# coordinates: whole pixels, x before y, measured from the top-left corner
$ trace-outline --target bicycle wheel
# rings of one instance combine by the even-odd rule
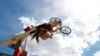
[[[58,24],[59,21],[60,24],[59,26],[61,26],[61,23],[62,23],[60,18],[54,17],[50,19],[50,23],[53,24]]]
[[[66,26],[62,26],[61,29],[61,33],[66,34],[70,34],[71,33],[71,29],[70,28]]]

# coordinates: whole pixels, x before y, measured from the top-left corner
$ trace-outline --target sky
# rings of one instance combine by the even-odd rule
[[[23,31],[24,28],[31,25],[38,25],[45,22],[48,22],[50,18],[54,17],[58,17],[59,18],[63,21],[63,25],[71,28],[72,32],[71,34],[66,36],[60,33],[58,34],[53,35],[53,39],[49,39],[45,40],[44,41],[40,39],[40,43],[38,45],[35,40],[36,39],[30,40],[30,37],[32,36],[27,36],[29,37],[27,42],[26,49],[24,49],[28,52],[28,56],[99,56],[100,54],[100,19],[100,1],[98,0],[58,0],[60,1],[56,0],[9,0],[11,1],[5,0],[0,0],[0,35],[0,42],[4,41],[12,35],[17,34],[18,34]],[[9,54],[13,54],[14,50],[6,46],[0,48],[0,52],[6,53]],[[24,42],[23,41],[22,46],[24,45]]]

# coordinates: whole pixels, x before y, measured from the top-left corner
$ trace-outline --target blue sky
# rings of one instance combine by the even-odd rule
[[[37,17],[39,16],[34,15],[35,12],[36,14],[35,9],[34,11],[33,9],[34,13],[32,13],[28,7],[30,4],[30,2],[33,0],[27,1],[29,0],[20,0],[22,1],[18,0],[9,0],[11,1],[7,0],[0,0],[0,27],[1,25],[0,30],[0,38],[1,36],[0,42],[4,41],[5,40],[11,35],[21,32],[23,29],[22,25],[19,19],[20,16],[24,16],[31,17],[33,16],[37,18],[41,18],[41,16]],[[2,47],[1,49],[0,47],[0,52],[9,53],[7,54],[12,54],[13,52],[13,50],[7,47]],[[31,3],[33,3],[33,7],[36,7],[41,5],[43,3],[41,2],[40,4],[39,0],[35,0]],[[23,3],[24,2],[26,3]]]
[[[69,24],[72,24],[71,26],[73,26],[72,29],[75,28],[76,31],[75,34],[73,33],[71,33],[78,36],[84,36],[79,34],[80,32],[77,31],[75,27],[77,26],[77,27],[81,27],[79,25],[81,25],[81,23],[79,22],[78,23],[79,23],[78,26],[76,24],[74,28],[74,23],[77,23],[77,21],[80,21],[81,20],[81,22],[83,22],[87,20],[87,22],[84,23],[87,23],[88,21],[90,22],[89,24],[90,24],[90,26],[89,25],[86,25],[86,26],[89,26],[89,27],[92,26],[92,23],[90,21],[91,21],[92,19],[90,19],[90,21],[88,20],[88,18],[91,18],[91,16],[93,16],[94,15],[94,17],[93,18],[95,18],[95,16],[96,14],[100,14],[100,13],[95,13],[95,12],[98,12],[98,7],[95,7],[95,3],[93,4],[94,6],[93,8],[96,8],[92,10],[92,9],[88,12],[88,10],[86,8],[87,8],[86,6],[91,6],[87,4],[87,5],[82,5],[82,6],[77,5],[77,2],[76,1],[78,1],[78,0],[75,1],[75,3],[73,2],[73,0],[72,0],[72,2],[71,1],[68,1],[66,2],[66,0],[63,0],[62,1],[60,0],[60,2],[55,0],[55,1],[52,0],[50,1],[50,0],[48,0],[46,1],[46,0],[41,1],[41,0],[0,0],[0,25],[1,27],[0,27],[0,37],[1,39],[0,39],[0,42],[5,41],[9,36],[20,32],[23,31],[23,25],[19,19],[19,17],[25,16],[25,17],[34,17],[35,20],[38,20],[38,21],[43,19],[48,19],[49,18],[57,16],[57,17],[63,18],[63,19],[66,19],[66,18],[69,19],[68,21],[65,22],[69,22]],[[84,53],[82,54],[82,56],[93,56],[94,53],[97,51],[100,51],[100,38],[99,41],[96,40],[97,42],[95,42],[95,44],[92,45],[89,45],[89,47],[86,48],[86,50],[84,50]],[[9,47],[5,46],[5,47],[0,48],[0,52],[3,52],[3,53],[13,54],[14,50],[9,48]],[[72,19],[72,20],[70,20],[70,17],[72,17],[72,18],[81,18],[81,19],[78,20],[76,19],[76,20],[75,19],[74,20]],[[69,3],[65,9],[65,5],[66,5],[66,3]],[[86,18],[87,17],[87,19],[84,20],[82,18]],[[61,2],[63,5],[59,5],[60,3]],[[96,19],[93,19],[94,22],[93,23],[95,22]],[[90,12],[93,11],[93,15]],[[98,24],[96,24],[96,27],[98,28],[98,26],[97,26]],[[92,31],[91,29],[89,29],[91,33]],[[86,10],[86,11],[81,10],[84,8],[84,10]],[[82,9],[78,7],[82,7]],[[79,1],[80,2],[79,4],[81,3],[81,1]],[[82,7],[82,6],[85,6],[85,7]],[[81,17],[83,15],[84,17]],[[96,29],[93,27],[94,28],[93,30]],[[93,41],[90,41],[90,43]],[[70,4],[72,3],[73,5]],[[93,3],[91,2],[91,4]],[[72,6],[70,7],[70,5]],[[87,11],[88,13],[86,13]],[[85,16],[84,14],[86,14]],[[80,30],[81,32],[83,32]],[[84,1],[87,2],[87,1]],[[99,5],[99,2],[98,2]],[[90,35],[87,35],[90,36]],[[85,40],[88,41],[88,40]],[[84,4],[84,2],[83,3]],[[54,4],[52,5],[52,4]],[[64,8],[62,9],[62,8]],[[82,14],[82,13],[84,13]],[[89,15],[88,14],[89,13]],[[78,17],[78,16],[80,16]],[[87,29],[88,30],[88,28]],[[73,31],[74,32],[74,30]],[[76,34],[76,33],[78,33]],[[97,2],[97,1],[96,1]],[[66,3],[65,2],[66,2]],[[64,6],[64,7],[63,6]],[[74,7],[75,7],[75,8]],[[85,8],[86,7],[86,8]],[[73,8],[74,8],[74,9]],[[75,9],[75,10],[74,10]],[[93,11],[94,10],[94,11]],[[78,12],[79,11],[79,12]],[[91,14],[91,15],[90,14]],[[88,15],[88,16],[87,15]],[[70,21],[70,22],[69,22]],[[73,24],[72,24],[73,23]],[[99,30],[98,30],[99,31]],[[84,31],[85,32],[85,31]],[[78,34],[79,34],[79,35]],[[85,48],[84,49],[85,49]]]
[[[100,51],[100,41],[99,41],[93,45],[91,45],[88,49],[84,50],[84,52],[83,56],[93,56],[93,55],[96,51]]]
[[[24,7],[17,3],[19,2],[13,0],[7,1],[9,0],[0,0],[0,27],[1,25],[0,30],[1,31],[0,34],[1,37],[0,42],[1,42],[5,40],[11,35],[17,33],[18,33],[23,30],[22,27],[22,25],[18,19],[20,15],[21,16],[28,14],[26,9],[24,9]],[[7,47],[2,47],[4,48],[0,48],[0,52],[3,52],[11,54],[13,53],[13,50]]]

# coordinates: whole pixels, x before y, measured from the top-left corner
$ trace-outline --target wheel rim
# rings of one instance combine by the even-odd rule
[[[71,33],[71,29],[70,28],[66,26],[62,26],[61,29],[61,33],[66,34],[70,34]]]

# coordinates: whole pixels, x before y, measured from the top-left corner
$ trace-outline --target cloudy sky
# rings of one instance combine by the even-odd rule
[[[10,35],[17,34],[23,31],[24,28],[31,25],[37,25],[46,22],[48,22],[51,17],[57,17],[61,18],[62,21],[64,26],[68,26],[72,29],[72,33],[69,35],[57,34],[53,35],[53,39],[48,39],[44,41],[40,39],[40,43],[38,45],[35,40],[34,38],[31,42],[30,39],[31,36],[27,36],[29,37],[28,40],[27,45],[25,50],[28,52],[28,56],[99,56],[100,54],[100,19],[100,1],[98,0],[58,0],[22,0],[9,0],[11,1],[5,0],[0,0],[0,35],[0,42],[5,41]],[[1,48],[0,47],[0,52],[11,54],[13,54],[14,50],[9,48],[6,46]]]

